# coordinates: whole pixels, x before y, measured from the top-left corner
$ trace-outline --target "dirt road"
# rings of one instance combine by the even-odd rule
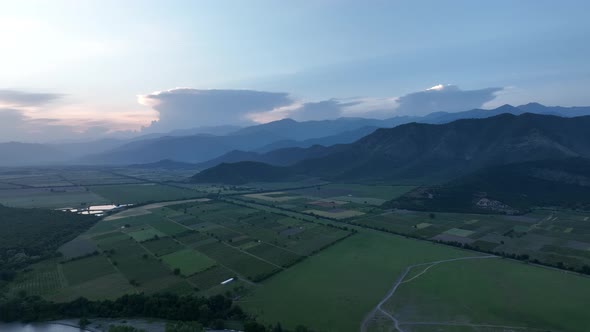
[[[402,273],[398,277],[390,290],[382,300],[377,305],[365,318],[361,324],[360,331],[362,332],[366,332],[369,324],[377,312],[380,312],[390,318],[393,323],[396,330],[400,332],[404,332],[398,319],[397,319],[391,314],[383,309],[382,305],[388,301],[394,294],[398,288],[404,281],[405,278],[411,269],[422,266],[428,266],[425,270],[407,281],[408,282],[415,279],[426,272],[431,267],[442,263],[465,260],[497,258],[499,256],[489,255],[484,256],[474,256],[450,259],[424,263],[416,264],[406,267]],[[433,325],[426,322],[424,323],[428,325]],[[414,322],[415,325],[420,322]]]

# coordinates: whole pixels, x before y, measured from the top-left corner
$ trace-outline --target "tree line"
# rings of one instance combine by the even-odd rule
[[[190,295],[182,296],[166,293],[153,295],[137,294],[125,295],[115,300],[102,300],[92,301],[85,298],[80,298],[70,302],[58,303],[47,301],[38,296],[24,296],[3,300],[0,304],[0,322],[13,322],[17,321],[28,322],[47,321],[72,318],[83,318],[79,321],[87,322],[93,318],[152,318],[166,320],[177,323],[168,324],[170,331],[184,331],[191,326],[195,329],[189,331],[199,331],[198,326],[204,326],[223,330],[226,321],[234,321],[243,322],[244,332],[290,332],[290,330],[283,329],[281,325],[267,326],[257,322],[254,318],[248,315],[229,298],[222,295],[217,295],[209,298]],[[299,326],[293,331],[298,332],[314,332],[303,326]]]
[[[32,263],[58,255],[56,251],[61,245],[70,241],[91,227],[99,218],[89,215],[79,215],[75,213],[41,209],[8,208],[0,205],[0,281],[9,281],[13,279],[17,270],[25,267]]]

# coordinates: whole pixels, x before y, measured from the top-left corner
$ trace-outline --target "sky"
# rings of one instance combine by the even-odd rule
[[[437,111],[455,112],[476,108],[492,108],[507,103],[515,105],[538,102],[549,105],[590,106],[590,42],[589,1],[502,0],[394,1],[303,0],[299,1],[213,1],[3,0],[0,4],[0,141],[22,141],[39,142],[117,137],[225,124],[242,126],[290,117],[302,121],[350,116],[383,118],[401,115],[422,115]]]

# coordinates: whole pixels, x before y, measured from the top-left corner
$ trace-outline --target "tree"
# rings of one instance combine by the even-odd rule
[[[180,271],[181,272],[179,268],[175,268],[173,271],[174,275],[180,275]]]
[[[251,322],[247,322],[244,326],[244,332],[266,332],[266,328],[265,326],[254,321],[249,321]]]
[[[146,331],[142,329],[138,329],[131,326],[119,325],[114,325],[110,326],[108,331],[111,332],[144,332]]]
[[[170,322],[166,324],[165,332],[199,332],[203,331],[203,327],[200,323],[196,322]]]
[[[225,322],[221,319],[215,319],[211,324],[211,328],[212,328],[216,330],[223,330],[225,327]]]
[[[87,318],[83,317],[82,319],[81,317],[78,323],[78,324],[81,329],[85,329],[85,327],[87,327],[90,323],[90,322]]]

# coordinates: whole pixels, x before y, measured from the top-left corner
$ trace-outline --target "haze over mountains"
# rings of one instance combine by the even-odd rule
[[[438,112],[422,117],[399,116],[383,120],[358,118],[342,118],[330,120],[298,122],[290,119],[286,119],[255,126],[237,129],[231,126],[213,127],[179,131],[163,134],[152,134],[125,140],[121,139],[105,139],[97,141],[53,144],[0,143],[0,151],[4,157],[0,165],[5,166],[52,164],[88,164],[119,165],[151,163],[166,159],[188,163],[200,163],[197,168],[204,169],[225,162],[250,161],[259,161],[277,165],[291,165],[301,160],[324,155],[326,150],[321,147],[352,143],[370,134],[379,128],[389,128],[413,122],[431,124],[446,123],[460,119],[474,119],[490,117],[505,113],[517,115],[525,113],[547,114],[568,117],[584,115],[590,115],[590,107],[548,107],[534,103],[515,107],[506,105],[490,110],[478,109],[454,113]],[[321,146],[310,149],[305,149],[316,145]]]

